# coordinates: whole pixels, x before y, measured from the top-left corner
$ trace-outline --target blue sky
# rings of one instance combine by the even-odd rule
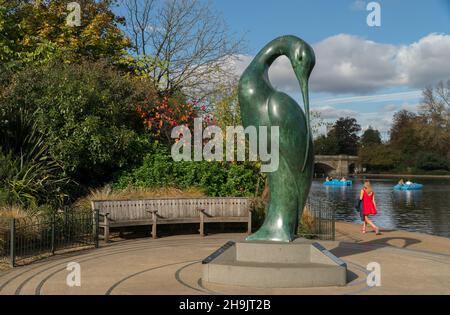
[[[381,27],[368,27],[366,19],[370,12],[365,10],[369,1],[357,0],[317,0],[313,1],[299,0],[213,0],[214,5],[223,15],[230,29],[238,34],[244,34],[247,43],[246,60],[243,64],[243,68],[266,43],[278,36],[288,34],[297,35],[313,45],[316,51],[317,64],[312,76],[312,108],[320,111],[323,117],[330,121],[345,115],[354,116],[365,129],[369,124],[380,129],[386,138],[393,113],[401,108],[416,110],[420,100],[420,90],[425,86],[434,84],[439,80],[450,79],[450,1],[442,0],[393,0],[377,1],[381,6]],[[270,76],[276,86],[299,99],[297,84],[291,72],[289,63],[285,60],[274,65]]]
[[[438,0],[393,0],[377,1],[381,4],[382,22],[382,27],[369,27],[366,23],[367,12],[364,4],[371,1],[339,0],[219,0],[215,0],[214,3],[217,9],[222,12],[230,28],[236,32],[246,31],[251,53],[255,53],[268,41],[277,36],[289,33],[300,36],[307,41],[314,43],[332,35],[343,33],[357,35],[379,42],[395,44],[407,44],[434,32],[448,32],[450,28],[450,18],[448,1]]]
[[[417,111],[421,100],[421,90],[442,80],[450,80],[450,0],[383,0],[375,1],[381,5],[381,27],[369,27],[366,21],[369,13],[366,9],[368,0],[198,0],[210,1],[216,10],[221,13],[231,32],[244,37],[246,42],[246,50],[239,56],[240,60],[234,63],[237,75],[243,72],[258,51],[267,43],[278,36],[290,34],[299,36],[312,45],[316,54],[316,66],[310,79],[311,101],[311,109],[319,112],[326,122],[333,122],[340,117],[347,116],[355,117],[364,129],[370,125],[380,130],[384,138],[388,139],[388,134],[394,113],[402,109]],[[270,78],[274,86],[290,94],[301,104],[301,100],[298,84],[288,60],[282,57],[271,67]],[[118,13],[123,14],[123,8],[118,7]]]

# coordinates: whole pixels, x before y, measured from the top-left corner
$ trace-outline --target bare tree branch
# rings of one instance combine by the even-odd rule
[[[242,52],[243,40],[234,38],[230,33],[224,20],[213,8],[210,2],[206,2],[195,0],[124,0],[127,12],[127,18],[130,22],[128,32],[133,41],[134,52],[138,55],[150,56],[153,63],[148,65],[149,75],[153,79],[158,90],[163,94],[171,94],[181,90],[188,95],[198,97],[203,97],[218,83],[230,77],[234,73],[230,67],[230,59]]]

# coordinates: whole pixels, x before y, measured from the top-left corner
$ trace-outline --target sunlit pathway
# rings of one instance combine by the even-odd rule
[[[0,274],[0,294],[129,294],[394,294],[417,294],[421,293],[450,294],[450,255],[430,253],[408,248],[398,248],[375,242],[355,242],[338,233],[339,240],[335,242],[321,242],[325,247],[348,263],[348,284],[344,287],[334,287],[307,289],[259,289],[213,285],[206,285],[201,282],[201,260],[229,240],[242,240],[245,234],[222,234],[212,235],[202,238],[197,235],[174,236],[157,239],[143,239],[123,241],[70,255],[59,255],[24,267],[20,267]],[[371,262],[378,262],[381,267],[381,286],[369,288],[366,283],[367,274],[366,265]],[[69,287],[66,283],[66,278],[69,273],[66,269],[69,262],[78,262],[81,267],[81,287]]]

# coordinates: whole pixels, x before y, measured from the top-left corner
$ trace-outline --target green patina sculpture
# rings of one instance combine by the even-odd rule
[[[279,126],[279,168],[274,172],[268,173],[269,191],[269,202],[264,223],[258,231],[248,237],[247,240],[258,240],[290,242],[295,239],[299,218],[303,211],[311,185],[312,179],[314,159],[312,138],[310,128],[308,80],[315,64],[315,55],[313,49],[305,42],[296,36],[282,36],[272,41],[261,50],[242,75],[239,84],[239,98],[242,120],[244,127],[253,126],[267,126],[269,130],[271,126]],[[284,93],[276,90],[271,84],[268,77],[268,70],[271,65],[278,57],[283,55],[289,58],[301,88],[305,112],[301,108],[291,97]]]

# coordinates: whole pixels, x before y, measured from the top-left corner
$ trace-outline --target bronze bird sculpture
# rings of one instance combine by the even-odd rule
[[[243,127],[254,126],[259,130],[258,126],[266,126],[270,132],[270,127],[279,125],[279,165],[276,171],[268,173],[269,201],[264,223],[255,233],[247,237],[247,240],[259,240],[289,242],[295,240],[299,220],[308,196],[312,180],[314,162],[313,145],[310,127],[308,80],[315,64],[315,55],[313,49],[303,40],[295,36],[282,36],[268,43],[256,56],[241,76],[239,83],[239,98]],[[275,89],[269,81],[268,72],[269,68],[276,59],[284,55],[289,59],[301,89],[305,111],[288,95]]]

